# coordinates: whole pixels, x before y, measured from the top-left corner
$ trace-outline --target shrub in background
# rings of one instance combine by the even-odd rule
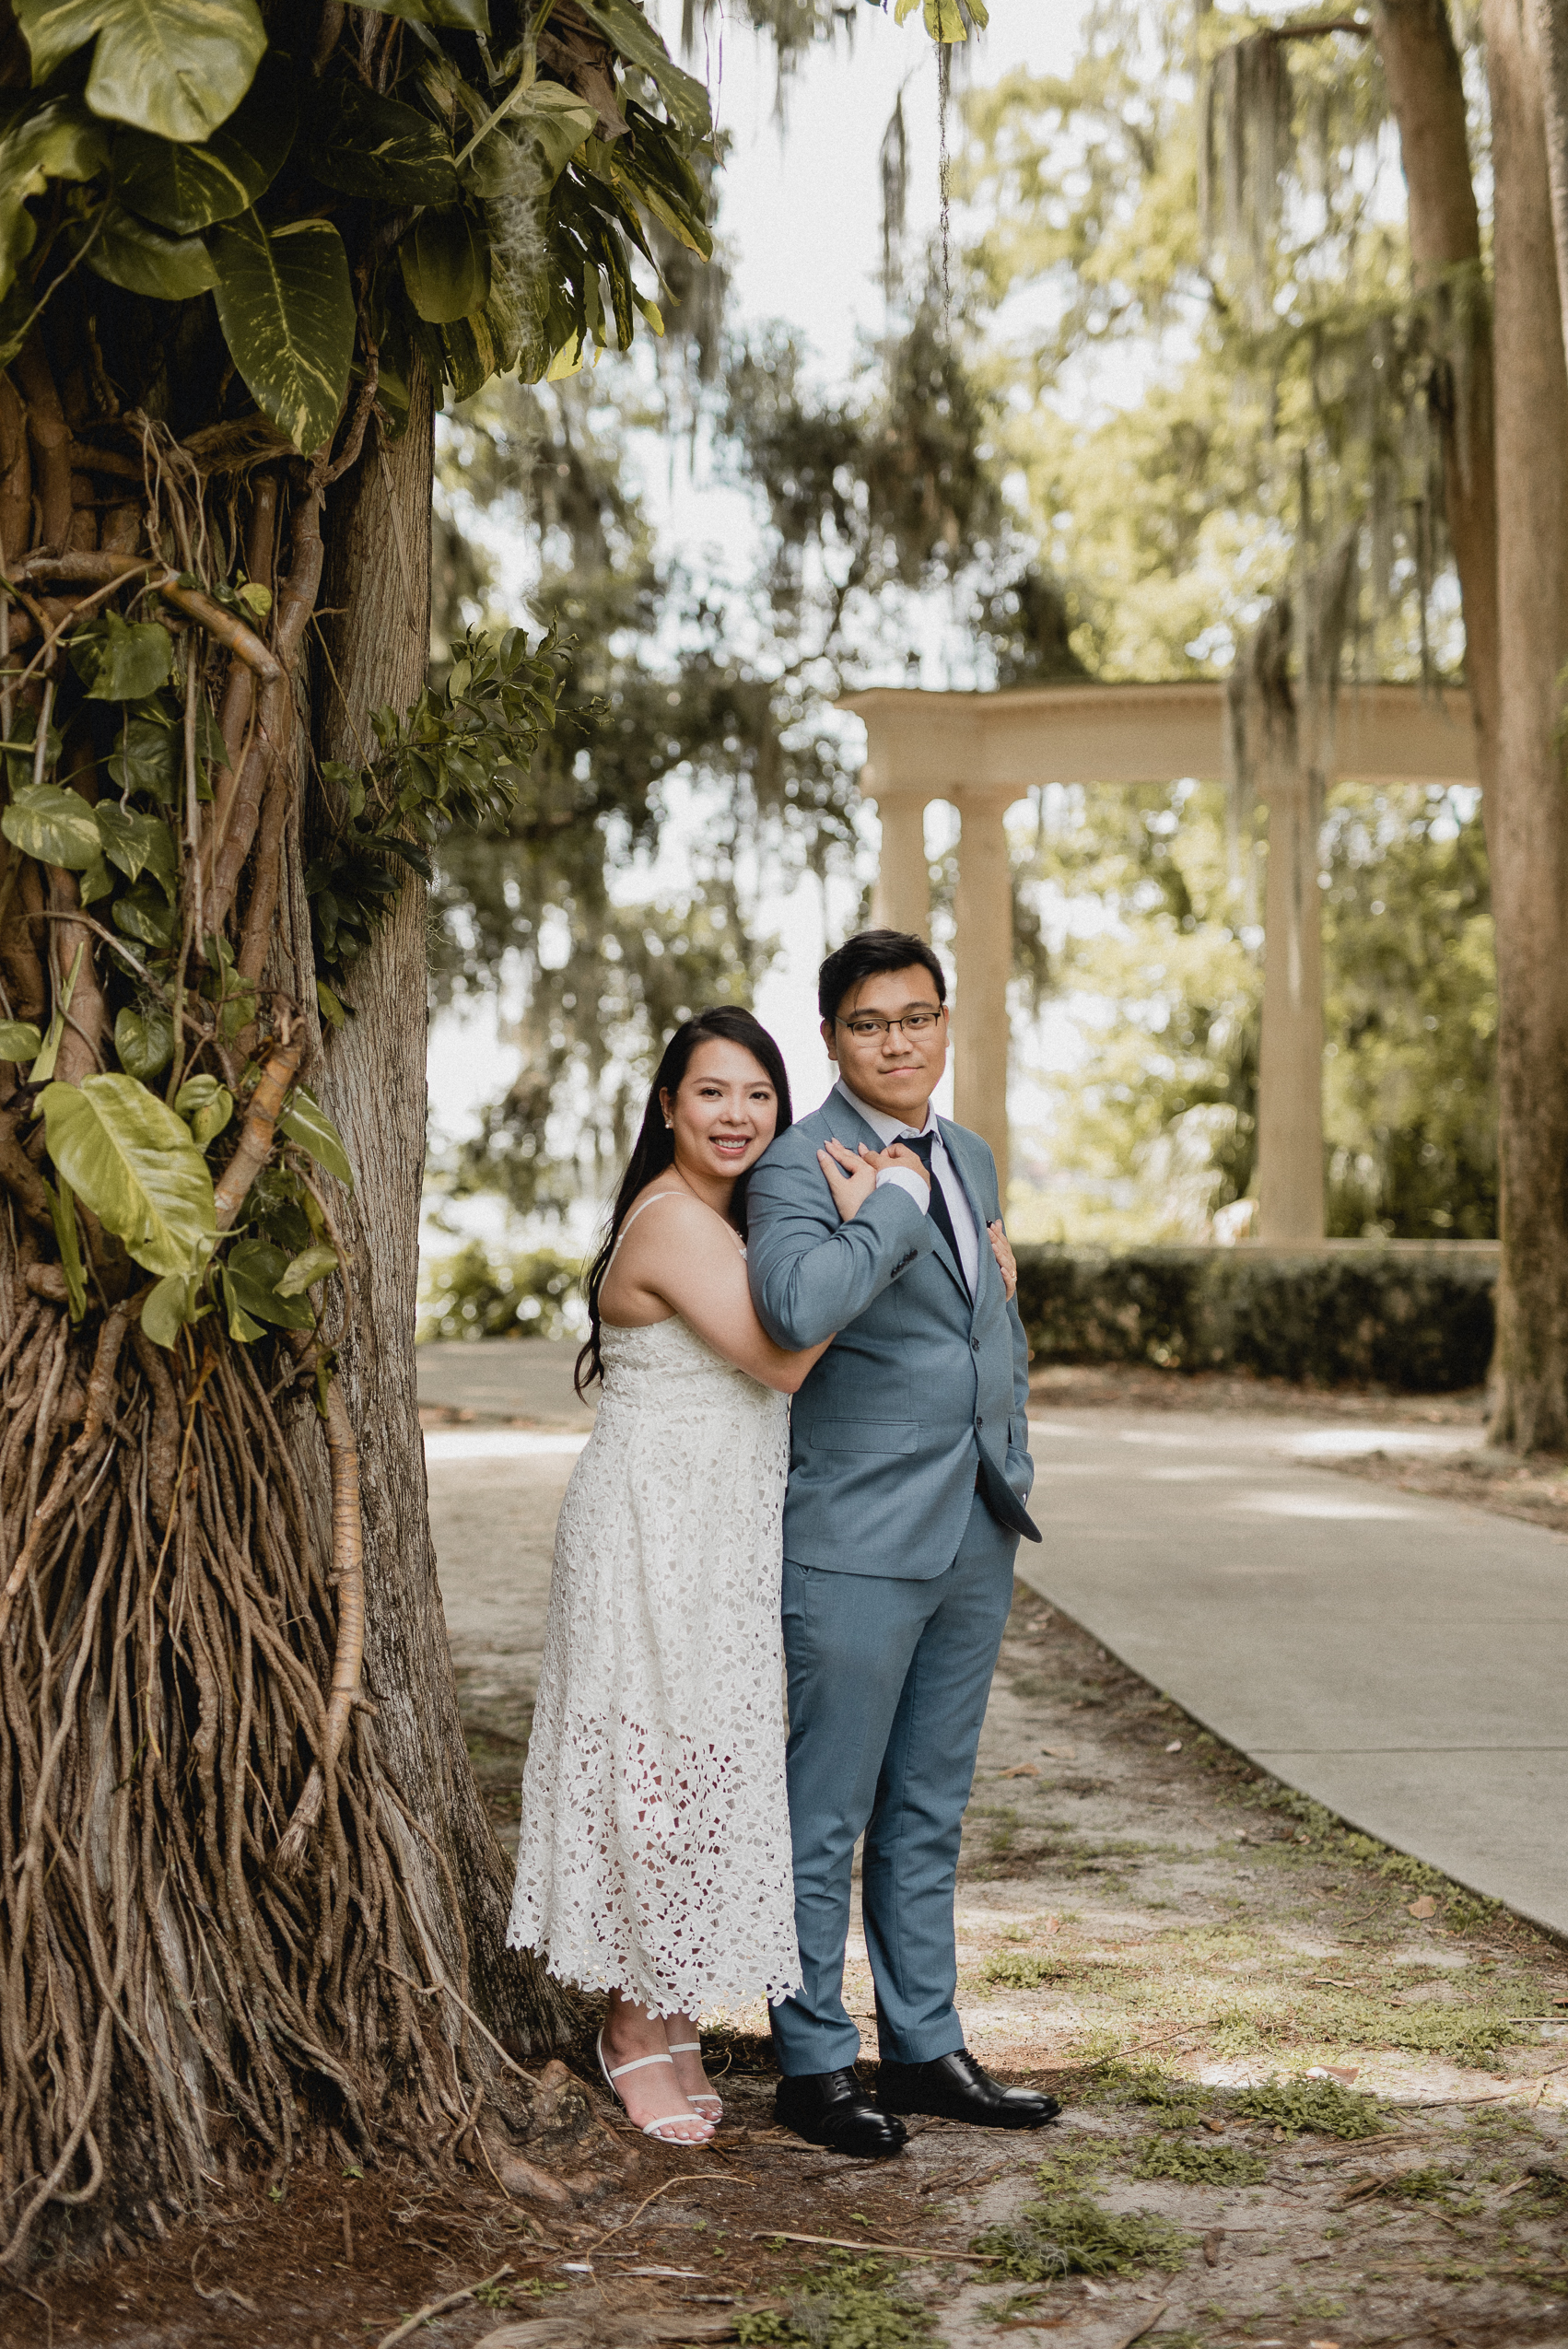
[[[422,1309],[416,1340],[492,1338],[556,1338],[580,1333],[587,1324],[579,1291],[580,1263],[546,1249],[492,1257],[481,1242],[472,1240],[454,1253],[428,1263],[421,1279]]]
[[[1116,1252],[1086,1246],[1027,1245],[1019,1247],[1019,1305],[1036,1361],[1143,1362],[1175,1370],[1235,1369],[1320,1386],[1375,1385],[1403,1391],[1452,1392],[1485,1379],[1493,1342],[1496,1264],[1493,1252],[1440,1245],[1428,1251],[1350,1247],[1321,1252],[1155,1245]]]

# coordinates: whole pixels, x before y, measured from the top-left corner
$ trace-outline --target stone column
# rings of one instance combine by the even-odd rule
[[[930,938],[930,873],[924,841],[924,793],[873,789],[869,771],[861,785],[865,795],[873,799],[881,820],[882,838],[878,874],[873,890],[872,924]]]
[[[1019,792],[1007,788],[958,789],[954,796],[961,818],[954,948],[956,974],[954,1027],[956,1120],[980,1134],[991,1147],[997,1162],[1000,1193],[1005,1210],[1009,1172],[1007,1095],[1009,1048],[1008,986],[1012,965],[1011,875],[1003,818]]]
[[[1269,808],[1263,994],[1258,1108],[1258,1240],[1279,1243],[1320,1241],[1325,1233],[1322,1093],[1323,1017],[1321,964],[1321,894],[1318,883],[1321,788],[1308,772],[1268,780],[1263,792]]]

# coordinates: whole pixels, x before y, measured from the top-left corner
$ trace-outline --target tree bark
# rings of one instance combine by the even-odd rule
[[[1446,517],[1460,587],[1466,641],[1466,673],[1470,692],[1485,821],[1490,819],[1495,777],[1499,718],[1498,524],[1492,318],[1482,275],[1480,223],[1469,146],[1462,71],[1445,0],[1377,0],[1373,11],[1374,32],[1399,136],[1408,193],[1408,223],[1416,286],[1432,294],[1437,315],[1438,367],[1434,393],[1442,430]]]
[[[428,1843],[408,1828],[402,1841],[408,1887],[457,1983],[466,1947],[470,2002],[515,2054],[559,2046],[573,2030],[573,2004],[532,1959],[505,1949],[511,1874],[480,1801],[463,1737],[428,1525],[427,1493],[416,1401],[414,1343],[420,1192],[426,1141],[427,965],[425,888],[411,875],[374,946],[355,969],[348,1024],[315,1042],[323,1104],[342,1132],[358,1179],[344,1218],[350,1304],[335,1338],[341,1380],[359,1446],[368,1616],[364,1684],[377,1708],[380,1747]],[[369,713],[387,703],[401,716],[419,695],[428,663],[433,423],[428,384],[418,384],[405,434],[384,450],[371,445],[328,506],[321,625],[324,652],[312,683],[317,754],[358,765],[375,747]],[[297,863],[290,894],[297,955],[305,917]],[[317,1473],[308,1487],[324,1502],[328,1480]],[[471,2044],[472,2059],[484,2069],[485,2049]]]
[[[1535,37],[1544,67],[1543,99],[1549,179],[1555,240],[1560,305],[1564,316],[1564,334],[1568,339],[1568,6],[1563,0],[1530,0]]]
[[[1492,1437],[1527,1451],[1568,1447],[1568,795],[1564,791],[1561,673],[1568,658],[1568,379],[1548,168],[1544,96],[1546,68],[1527,0],[1484,0],[1495,193],[1495,312],[1500,712],[1489,836],[1498,956],[1500,1138],[1503,1254]]]

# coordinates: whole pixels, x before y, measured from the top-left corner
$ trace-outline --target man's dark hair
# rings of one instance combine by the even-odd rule
[[[827,957],[820,966],[818,981],[819,1010],[822,1020],[834,1021],[843,999],[866,978],[880,973],[896,971],[919,964],[931,976],[939,1004],[946,1001],[945,977],[940,961],[930,945],[917,935],[882,928],[858,932]]]

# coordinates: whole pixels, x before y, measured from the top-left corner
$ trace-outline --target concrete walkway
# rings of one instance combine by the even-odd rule
[[[1568,1933],[1568,1540],[1510,1519],[1358,1481],[1322,1464],[1373,1448],[1454,1452],[1456,1432],[1225,1415],[1106,1409],[1036,1411],[1030,1421],[1043,1547],[1023,1546],[1019,1574],[1228,1743],[1354,1824],[1559,1933]]]
[[[1451,1452],[1464,1447],[1460,1431],[1110,1407],[1086,1410],[1036,1408],[1030,1423],[1038,1475],[1034,1507],[1047,1540],[1021,1548],[1020,1576],[1224,1740],[1359,1827],[1558,1933],[1568,1934],[1568,1540],[1510,1519],[1361,1481],[1324,1464],[1374,1448]],[[512,1647],[531,1664],[541,1628],[554,1510],[590,1419],[570,1393],[570,1345],[486,1340],[421,1349],[421,1398],[451,1416],[427,1437],[439,1549],[473,1548],[465,1519],[497,1477],[527,1526],[528,1571],[497,1559],[494,1583],[451,1625],[459,1662],[483,1683],[486,1651]]]

